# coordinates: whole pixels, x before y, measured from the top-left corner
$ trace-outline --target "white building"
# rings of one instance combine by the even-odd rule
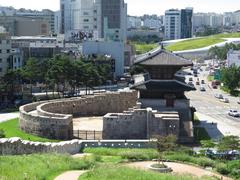
[[[165,12],[165,39],[169,40],[176,39],[180,39],[181,37],[181,11],[174,9],[170,9]]]
[[[124,0],[65,0],[61,0],[61,33],[65,34],[68,37],[73,38],[77,38],[81,40],[84,39],[92,39],[94,40],[103,38],[106,40],[125,41],[126,37],[127,21],[127,6],[124,2]]]
[[[240,66],[240,51],[238,51],[230,50],[227,55],[227,61],[228,67],[232,66],[233,65]]]
[[[111,55],[111,56],[115,61],[115,76],[122,76],[124,73],[124,43],[122,42],[113,42],[115,41],[109,42],[101,41],[97,42],[93,41],[83,42],[83,54],[86,55],[98,54],[99,55]]]
[[[127,19],[127,25],[128,29],[133,28],[137,29],[141,28],[142,24],[142,21],[140,17],[130,16],[128,16]]]
[[[143,20],[143,26],[146,27],[153,29],[159,29],[161,26],[161,20],[159,19],[147,18]]]
[[[64,34],[73,35],[73,36],[80,31],[84,33],[90,33],[96,35],[101,34],[101,19],[98,17],[101,17],[100,5],[99,0],[62,0],[60,1],[61,13],[61,33]]]

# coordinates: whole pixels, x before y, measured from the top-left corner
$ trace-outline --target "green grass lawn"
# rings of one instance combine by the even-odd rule
[[[185,50],[196,49],[205,47],[219,43],[224,41],[223,39],[210,37],[205,37],[207,38],[202,38],[187,40],[175,43],[167,46],[166,49],[170,51],[180,51]]]
[[[153,49],[157,48],[158,46],[158,44],[154,43],[147,44],[145,43],[140,43],[132,42],[132,43],[134,46],[136,50],[136,53],[139,54],[143,54],[152,50]]]
[[[198,179],[191,176],[185,175],[184,176],[167,174],[163,174],[155,172],[141,170],[120,166],[113,167],[111,166],[101,166],[91,171],[90,171],[86,173],[79,177],[79,180],[125,180],[123,179],[130,180],[191,180]],[[206,178],[203,179],[210,180],[210,179],[214,180],[215,178],[206,177]]]
[[[3,180],[36,180],[42,180],[53,179],[57,176],[63,172],[70,170],[80,170],[87,169],[93,166],[94,162],[90,159],[74,159],[68,155],[48,154],[35,154],[33,155],[11,156],[0,156],[0,179]]]
[[[229,33],[227,34],[220,34],[209,36],[204,37],[196,39],[187,40],[175,43],[167,46],[166,49],[172,51],[180,51],[185,50],[196,49],[205,47],[216,44],[222,42],[224,42],[224,39],[221,38],[240,38],[240,33]]]
[[[1,123],[0,124],[0,129],[2,129],[5,133],[6,138],[17,137],[21,138],[21,139],[33,141],[42,142],[59,142],[56,140],[52,140],[28,134],[24,132],[19,129],[19,123],[18,119],[19,118],[15,119]]]

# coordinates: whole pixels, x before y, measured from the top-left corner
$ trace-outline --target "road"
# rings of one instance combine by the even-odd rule
[[[218,139],[224,135],[235,135],[240,136],[240,118],[235,118],[228,115],[228,110],[233,109],[240,110],[240,106],[237,102],[239,98],[233,97],[223,92],[219,89],[212,89],[209,82],[207,82],[207,76],[209,72],[203,71],[198,75],[199,81],[203,80],[207,83],[203,85],[206,89],[206,92],[200,92],[200,86],[195,86],[197,90],[192,92],[186,93],[186,95],[190,100],[191,106],[195,107],[197,111],[198,118],[202,121],[201,125],[205,127],[209,134],[213,139]],[[217,93],[221,93],[225,97],[229,99],[230,103],[221,102],[213,95]],[[194,84],[196,84],[197,77],[193,77]],[[187,76],[186,78],[187,80],[192,76]]]
[[[0,123],[3,122],[16,118],[20,117],[19,116],[19,113],[17,112],[13,112],[15,113],[0,113]]]

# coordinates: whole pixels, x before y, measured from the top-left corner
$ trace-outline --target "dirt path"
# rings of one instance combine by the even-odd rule
[[[182,174],[187,174],[199,177],[206,176],[214,176],[219,178],[223,180],[231,180],[231,178],[225,177],[213,172],[197,167],[189,165],[178,163],[168,162],[163,163],[165,164],[173,169],[173,173],[175,174],[184,175]],[[127,164],[128,167],[138,168],[146,170],[150,170],[148,168],[151,164],[155,163],[153,162],[147,161],[149,162],[139,162]]]
[[[69,171],[65,172],[54,179],[55,180],[78,180],[81,175],[87,172],[88,171]]]

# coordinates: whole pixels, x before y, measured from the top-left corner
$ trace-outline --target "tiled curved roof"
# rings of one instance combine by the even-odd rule
[[[174,54],[170,52],[168,52],[164,50],[160,50],[159,52],[153,54],[149,53],[149,55],[145,58],[142,60],[138,62],[134,62],[137,64],[148,66],[183,66],[181,67],[189,66],[193,66],[193,62],[184,58]]]
[[[191,86],[183,82],[174,79],[172,80],[149,80],[135,85],[131,87],[131,89],[142,90],[159,91],[165,92],[164,91],[172,92],[181,91],[179,92],[185,91],[189,91],[196,90],[194,86]]]

